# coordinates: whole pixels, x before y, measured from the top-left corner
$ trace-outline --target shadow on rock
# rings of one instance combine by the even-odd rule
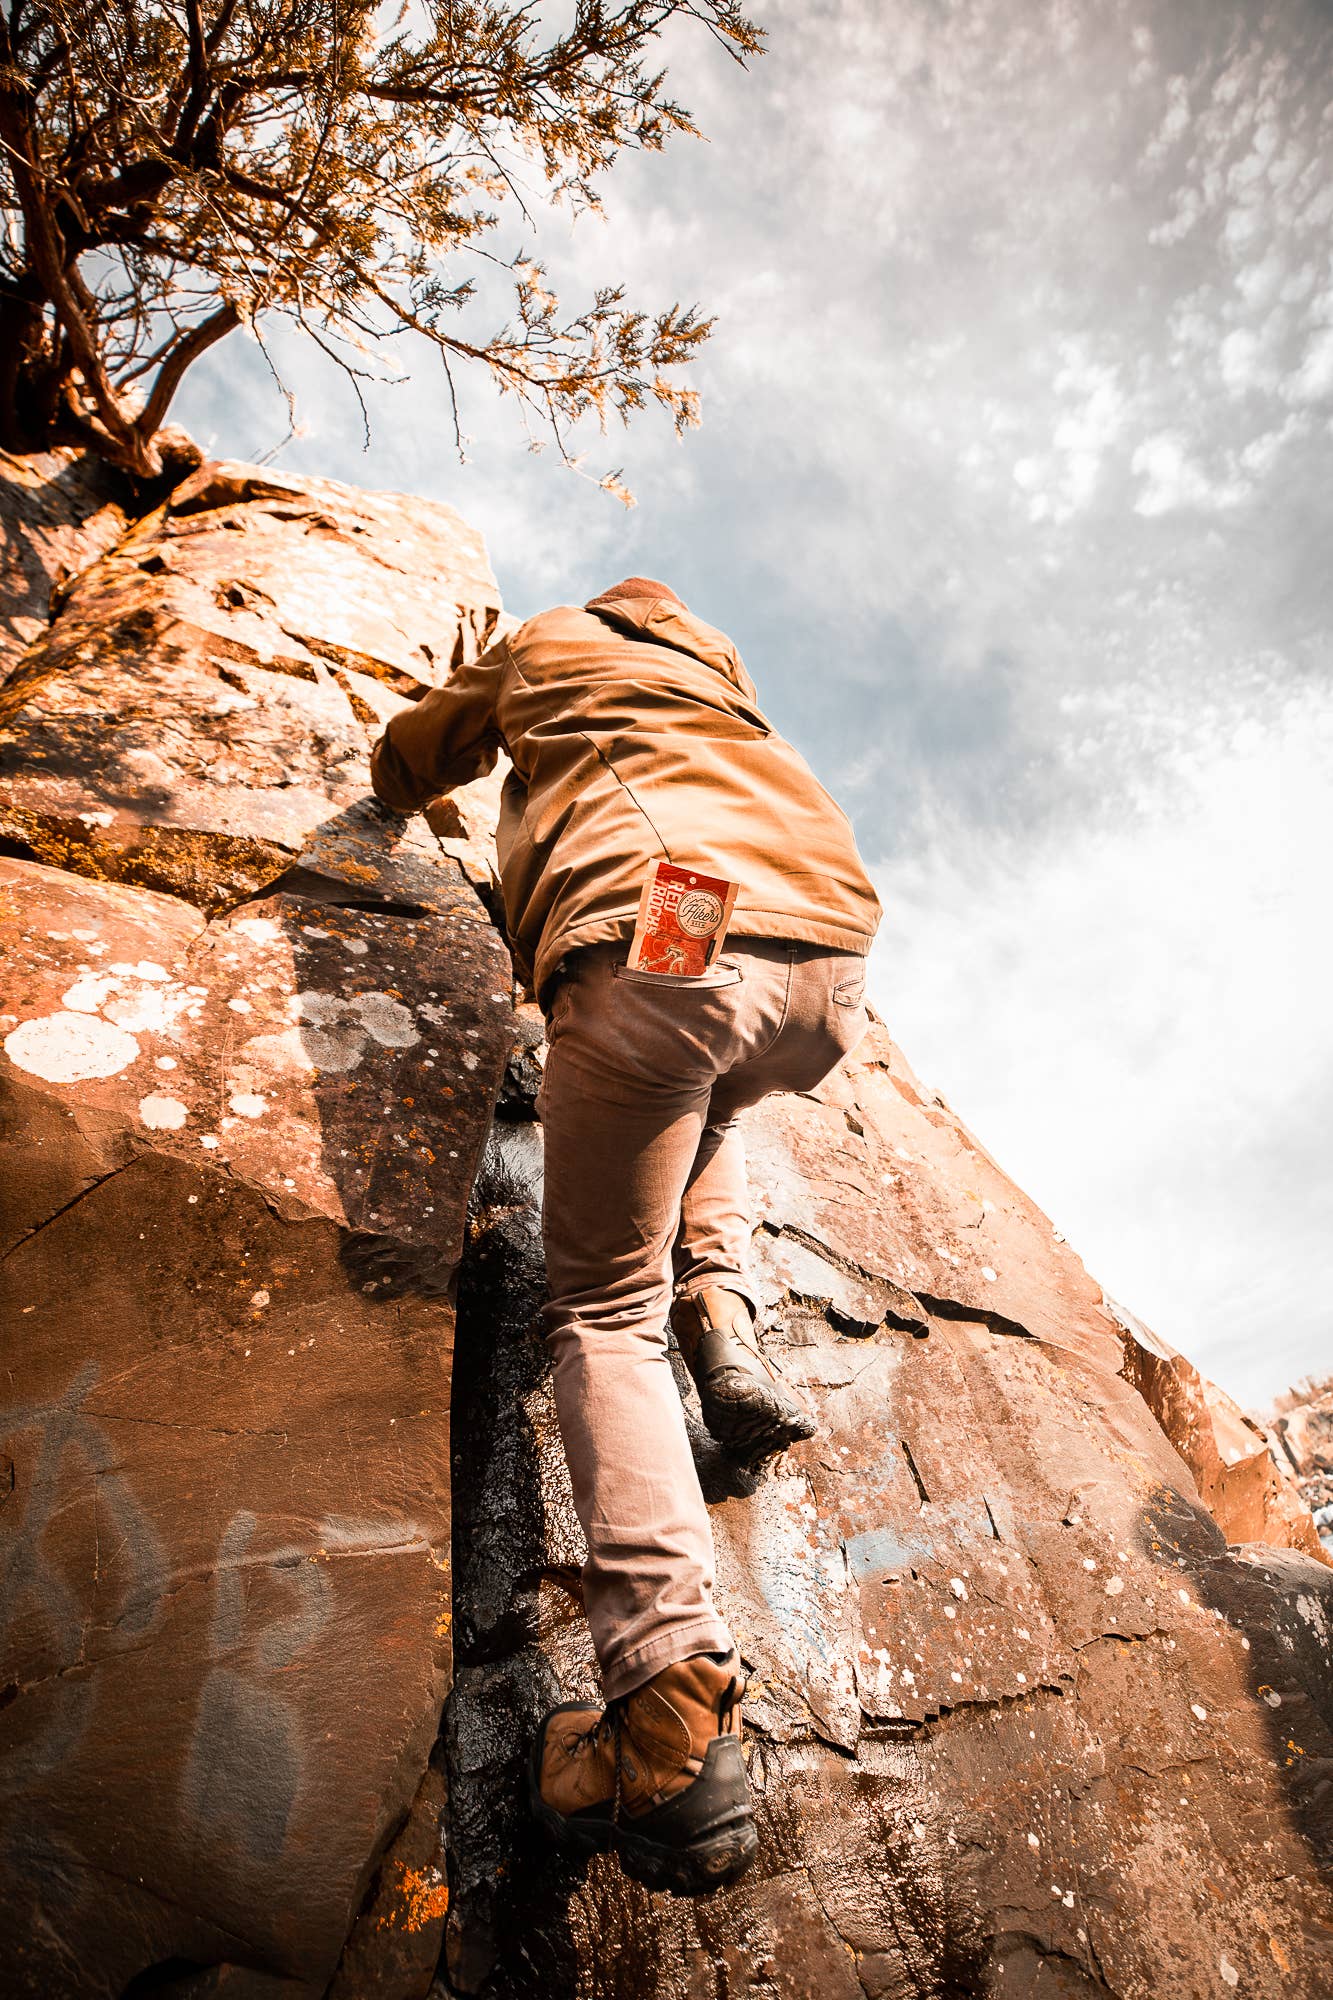
[[[1219,1649],[1215,1670],[1196,1674],[1194,1721],[1224,1730],[1262,1783],[1263,1812],[1283,1815],[1322,1871],[1333,1867],[1333,1570],[1297,1550],[1261,1545],[1229,1545],[1209,1514],[1179,1493],[1162,1487],[1145,1515],[1145,1545],[1153,1560],[1164,1568],[1182,1602],[1191,1595],[1225,1625],[1243,1634],[1243,1677],[1235,1675],[1235,1651]],[[1181,1745],[1183,1759],[1194,1747]]]

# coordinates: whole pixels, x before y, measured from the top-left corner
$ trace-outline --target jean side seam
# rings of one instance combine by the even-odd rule
[[[793,956],[789,954],[786,961],[786,981],[781,1012],[777,1026],[768,1042],[746,1059],[747,1063],[760,1060],[771,1051],[785,1028],[790,1010],[796,962]]]

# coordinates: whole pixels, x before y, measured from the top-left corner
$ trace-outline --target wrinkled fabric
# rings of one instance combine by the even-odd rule
[[[666,1329],[673,1288],[688,1296],[712,1283],[754,1297],[746,1269],[751,1230],[738,1111],[774,1090],[811,1090],[866,1031],[863,960],[798,943],[752,939],[730,950],[698,981],[626,971],[624,946],[604,945],[579,953],[556,990],[540,1104],[545,1142],[544,1237],[550,1298],[544,1310],[559,1423],[588,1552],[583,1577],[585,1607],[608,1697],[623,1695],[669,1663],[731,1646],[730,1633],[713,1603],[714,1547],[668,1352]]]
[[[793,938],[856,954],[867,953],[881,914],[846,817],[759,709],[753,685],[731,641],[672,597],[595,598],[596,608],[560,606],[532,619],[391,721],[371,756],[375,792],[392,809],[406,812],[491,771],[503,749],[514,766],[505,781],[497,846],[507,931],[518,967],[546,1006],[561,959],[581,945],[631,936],[643,887],[656,862],[669,861],[740,885],[728,937]]]

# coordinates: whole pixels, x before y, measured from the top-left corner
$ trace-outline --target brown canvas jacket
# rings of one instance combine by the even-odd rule
[[[517,963],[545,1005],[558,963],[574,947],[632,934],[644,881],[660,859],[739,883],[728,935],[791,938],[858,953],[867,952],[881,913],[845,815],[760,711],[752,684],[730,640],[671,599],[635,596],[596,599],[597,609],[561,606],[536,616],[390,722],[371,758],[375,794],[392,809],[406,813],[491,771],[502,748],[514,764],[504,786],[497,846],[507,927]]]

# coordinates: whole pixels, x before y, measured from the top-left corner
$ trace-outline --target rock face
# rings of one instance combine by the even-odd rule
[[[175,893],[208,912],[228,908],[294,865],[353,884],[371,882],[380,854],[362,853],[366,740],[402,700],[420,694],[477,651],[500,617],[498,597],[478,538],[446,507],[348,491],[320,480],[283,481],[246,467],[207,464],[62,594],[60,616],[27,652],[0,693],[0,833],[55,865]],[[400,902],[420,901],[438,858],[436,843],[418,832],[385,879]],[[426,875],[413,875],[412,860],[425,855]]]
[[[1107,1301],[1124,1332],[1124,1375],[1136,1386],[1194,1475],[1201,1497],[1230,1543],[1267,1542],[1290,1545],[1320,1558],[1323,1554],[1309,1497],[1291,1476],[1294,1461],[1279,1424],[1273,1438],[1216,1385],[1204,1379],[1189,1361],[1124,1310]]]
[[[53,591],[123,536],[129,524],[130,497],[124,481],[100,460],[66,451],[19,458],[0,451],[0,491],[3,495],[4,535],[0,556],[0,680],[14,667],[28,644],[44,632],[50,617]]]
[[[578,1600],[579,1545],[538,1335],[539,1026],[511,1005],[505,958],[486,911],[492,780],[403,831],[365,801],[367,733],[480,645],[501,615],[479,543],[448,510],[232,466],[206,466],[67,587],[0,693],[0,885],[5,1384],[0,1696],[0,1957],[19,1995],[411,1996],[425,1992],[445,1938],[440,1990],[601,2000],[759,1995],[771,2000],[945,2000],[968,1995],[1323,1995],[1333,1988],[1333,1905],[1320,1872],[1333,1849],[1333,1571],[1262,1434],[1181,1359],[1117,1307],[878,1027],[821,1091],[748,1114],[757,1269],[783,1363],[822,1414],[823,1432],[760,1480],[731,1467],[688,1414],[719,1547],[720,1594],[752,1676],[746,1715],[765,1844],[737,1888],[697,1904],[647,1896],[604,1860],[575,1873],[535,1843],[523,1809],[522,1761],[540,1707],[596,1685]]]
[[[1187,1463],[1213,1464],[1191,1406],[1178,1446],[1136,1384],[1147,1330],[1129,1331],[1068,1250],[877,1027],[814,1099],[774,1099],[747,1117],[756,1216],[755,1260],[774,1320],[770,1341],[826,1426],[756,1487],[693,1431],[718,1543],[721,1593],[752,1679],[746,1711],[765,1836],[757,1869],[727,1896],[689,1906],[646,1897],[600,1859],[578,1880],[540,1851],[524,1828],[519,1779],[526,1731],[558,1686],[575,1695],[596,1684],[576,1606],[578,1543],[537,1339],[515,1299],[541,1296],[534,1214],[522,1191],[540,1156],[505,1133],[484,1178],[482,1250],[460,1301],[459,1388],[480,1401],[460,1433],[472,1490],[515,1496],[471,1523],[479,1560],[456,1562],[456,1686],[450,1700],[451,1817],[456,1829],[450,1959],[456,1985],[507,1996],[756,1993],[790,1996],[1093,1995],[1328,1992],[1331,1903],[1321,1874],[1333,1853],[1333,1577],[1294,1508],[1260,1515],[1261,1479],[1227,1502],[1256,1519],[1264,1541],[1230,1546]],[[490,1389],[476,1386],[498,1310],[504,1327]]]
[[[213,468],[76,580],[5,688],[5,827],[18,854],[0,862],[0,1211],[6,1390],[0,1663],[0,1961],[15,1995],[119,1995],[140,1975],[187,1980],[192,1967],[227,1967],[227,1994],[423,1993],[435,1969],[446,1901],[437,1834],[443,1782],[430,1762],[450,1669],[450,1293],[471,1180],[513,1036],[507,955],[459,866],[422,825],[403,833],[366,800],[368,724],[475,645],[499,610],[478,542],[448,513]]]
[[[1291,1404],[1277,1416],[1273,1428],[1283,1457],[1295,1473],[1300,1493],[1311,1510],[1324,1545],[1333,1553],[1333,1384],[1326,1381],[1303,1397],[1283,1399]]]

